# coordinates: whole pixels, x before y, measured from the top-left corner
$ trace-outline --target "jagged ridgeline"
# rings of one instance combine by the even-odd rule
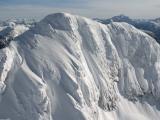
[[[127,16],[121,15],[117,16],[115,16],[111,18],[107,19],[95,19],[95,20],[104,24],[110,24],[112,22],[125,22],[132,25],[146,33],[152,37],[160,44],[160,18],[154,19],[132,19]]]
[[[113,23],[105,25],[89,19],[82,17],[65,13],[58,13],[49,15],[39,22],[33,27],[29,29],[24,33],[20,35],[19,31],[14,41],[11,41],[9,47],[6,47],[0,51],[0,66],[0,119],[23,120],[159,120],[160,116],[159,99],[160,101],[160,45],[151,37],[142,31],[126,23]],[[19,29],[15,29],[21,31],[23,27]]]

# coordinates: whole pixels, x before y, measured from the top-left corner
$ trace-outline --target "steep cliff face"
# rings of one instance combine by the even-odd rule
[[[143,120],[141,119],[148,120],[153,119],[158,120],[160,116],[159,108],[160,84],[160,46],[156,43],[154,39],[130,25],[125,23],[113,23],[106,26],[89,19],[64,13],[56,13],[48,16],[38,23],[32,28],[23,34],[16,38],[16,40],[11,42],[10,46],[0,51],[2,53],[0,57],[5,57],[0,63],[2,67],[0,71],[1,75],[0,94],[0,119],[23,120],[113,120]]]

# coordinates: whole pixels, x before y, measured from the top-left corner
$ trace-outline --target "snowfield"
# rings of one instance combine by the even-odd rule
[[[55,14],[49,15],[27,31],[26,27],[16,27],[15,32],[16,38],[12,41],[8,47],[0,50],[0,119],[15,120],[159,120],[160,116],[160,46],[153,38],[132,26],[126,23],[113,23],[105,25],[86,18],[66,13],[59,13]],[[21,28],[27,32],[21,33]]]

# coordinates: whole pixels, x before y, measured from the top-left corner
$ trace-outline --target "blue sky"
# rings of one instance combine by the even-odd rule
[[[47,15],[47,14],[59,12],[67,12],[84,16],[92,18],[98,17],[101,18],[106,18],[121,14],[129,15],[130,17],[135,18],[153,18],[160,17],[159,10],[160,12],[160,0],[0,0],[0,20],[16,18],[33,18],[40,19]]]

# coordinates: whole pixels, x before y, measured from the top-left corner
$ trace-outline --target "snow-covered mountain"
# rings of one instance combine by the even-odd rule
[[[145,33],[126,23],[113,23],[105,25],[86,18],[65,13],[57,13],[46,17],[29,30],[15,38],[8,47],[0,50],[0,119],[15,120],[159,120],[160,116],[160,46],[154,39]]]
[[[123,15],[118,15],[120,16],[115,16],[111,18],[107,19],[95,19],[95,20],[104,24],[110,24],[112,22],[125,22],[134,26],[137,28],[142,30],[153,37],[153,39],[154,37],[159,44],[160,42],[160,18],[154,19],[132,19],[127,16]]]
[[[5,47],[9,45],[10,41],[11,41],[15,38],[22,34],[26,31],[29,30],[30,26],[31,25],[22,24],[18,24],[14,22],[9,22],[8,24],[0,26],[0,49]]]

